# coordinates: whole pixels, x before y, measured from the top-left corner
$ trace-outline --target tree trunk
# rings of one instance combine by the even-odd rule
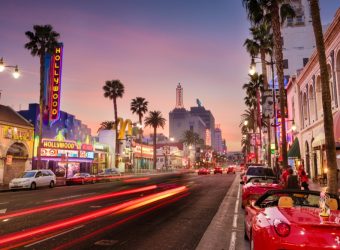
[[[118,131],[118,126],[117,122],[118,118],[117,111],[117,102],[116,98],[113,98],[114,111],[115,125],[116,129],[115,130],[116,137],[115,148],[116,146],[115,153],[116,157],[115,158],[115,167],[118,167],[118,162],[119,148]]]
[[[142,115],[139,115],[139,121],[141,128],[139,130],[139,139],[140,143],[142,143],[143,135],[142,120]]]
[[[258,154],[257,139],[257,133],[256,135],[257,129],[257,125],[256,127],[257,121],[257,109],[255,106],[254,111],[254,120],[253,129],[253,133],[255,137],[254,151],[255,155],[255,162],[258,163]]]
[[[42,134],[43,124],[43,108],[44,102],[43,104],[44,90],[44,59],[45,55],[44,50],[43,48],[40,54],[40,86],[39,105],[39,134],[38,132],[39,138],[39,143],[38,148],[42,145],[42,140],[43,132]],[[38,167],[39,169],[41,166],[41,160],[40,149],[38,149]]]
[[[322,27],[320,17],[320,13],[319,4],[317,0],[310,0],[311,13],[312,17],[312,21],[316,44],[320,68],[321,81],[322,91],[322,100],[324,116],[324,124],[325,138],[326,154],[328,170],[327,175],[327,190],[329,193],[336,194],[338,193],[337,180],[337,169],[336,154],[334,134],[333,126],[333,119],[331,105],[331,97],[329,85],[329,78],[327,69],[327,65],[325,51],[325,47],[323,38]]]
[[[156,153],[156,138],[157,132],[156,134],[157,128],[158,127],[154,127],[154,131],[153,142],[153,168],[155,171],[156,167],[157,160]]]
[[[286,101],[285,96],[284,76],[283,67],[283,61],[282,44],[281,29],[279,11],[279,7],[277,1],[271,1],[270,11],[271,13],[272,26],[274,38],[274,48],[276,65],[279,87],[280,100],[281,122],[281,136],[282,140],[281,145],[281,150],[282,162],[283,166],[288,166],[287,151],[286,133],[285,114]]]
[[[263,77],[264,89],[267,90],[268,90],[269,86],[268,85],[267,71],[265,57],[265,51],[264,49],[260,49],[261,59],[262,73]],[[270,122],[270,118],[266,118],[267,130],[268,139],[267,152],[267,162],[269,167],[271,167],[271,135]]]

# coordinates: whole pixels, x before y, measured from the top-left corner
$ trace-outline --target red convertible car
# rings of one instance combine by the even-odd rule
[[[198,175],[206,175],[210,174],[210,170],[206,168],[200,168],[198,171]]]
[[[274,177],[252,177],[250,178],[249,178],[246,184],[242,186],[242,208],[243,208],[248,205],[250,200],[256,200],[263,194],[267,191],[273,189],[283,189],[282,185],[278,183],[277,179]]]
[[[236,174],[236,170],[235,166],[229,166],[226,171],[227,174],[232,173],[232,174]]]
[[[94,183],[96,182],[96,177],[87,173],[75,173],[73,177],[66,179],[66,184],[68,185],[77,184]]]
[[[283,249],[295,250],[296,249],[320,250],[325,249],[340,249],[340,212],[338,209],[339,199],[334,195],[327,195],[327,199],[322,201],[320,197],[320,192],[316,191],[292,190],[269,190],[256,201],[252,202],[251,205],[246,207],[245,214],[245,238],[250,240],[251,249],[259,250],[268,249],[274,250]],[[319,202],[325,204],[328,212],[328,216],[322,216]]]

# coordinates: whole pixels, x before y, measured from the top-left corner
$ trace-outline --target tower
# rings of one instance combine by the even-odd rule
[[[184,108],[183,103],[183,89],[180,83],[178,83],[176,90],[176,108]]]

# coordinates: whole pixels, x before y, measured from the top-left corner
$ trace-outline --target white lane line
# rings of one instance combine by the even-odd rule
[[[235,208],[234,213],[237,214],[238,213],[239,201],[237,198],[235,205]]]
[[[1,209],[0,212],[0,214],[5,214],[7,210],[7,208],[3,209]]]
[[[229,250],[235,250],[236,240],[236,232],[232,232],[230,241]]]
[[[240,197],[240,183],[238,189],[237,199],[241,198]]]
[[[37,241],[28,245],[23,246],[26,247],[24,248],[30,247],[34,245],[38,244],[45,241],[56,237],[67,233],[78,229],[84,227],[84,225],[81,225],[79,226],[66,231],[60,233],[47,238],[43,239],[39,241]]]
[[[233,218],[233,226],[232,224],[233,228],[237,228],[237,222],[238,216],[236,213]]]
[[[7,204],[10,202],[1,202],[0,205]]]

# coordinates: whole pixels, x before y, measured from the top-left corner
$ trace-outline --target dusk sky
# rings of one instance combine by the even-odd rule
[[[0,75],[1,104],[12,106],[15,110],[28,108],[29,103],[37,103],[39,99],[39,57],[32,57],[24,45],[28,40],[24,33],[29,30],[33,30],[33,25],[51,24],[60,35],[60,41],[64,43],[64,59],[63,64],[61,109],[74,115],[91,128],[93,136],[103,120],[114,120],[112,101],[103,97],[102,87],[106,80],[119,79],[125,86],[125,96],[118,100],[118,117],[129,118],[137,122],[137,116],[130,113],[130,100],[138,96],[145,97],[149,102],[149,110],[160,110],[168,121],[168,114],[175,106],[175,88],[180,81],[184,89],[184,106],[188,109],[192,106],[196,106],[196,98],[201,100],[204,107],[213,113],[216,123],[220,125],[229,150],[239,150],[241,136],[239,127],[240,115],[245,108],[243,101],[244,94],[241,87],[247,80],[247,75],[250,59],[243,46],[243,42],[248,36],[249,23],[240,0],[126,0],[68,1],[8,0],[1,2],[0,15],[0,55],[8,65],[18,65],[22,75],[17,81],[6,71]],[[340,6],[340,0],[320,0],[322,23],[329,23]],[[168,123],[162,133],[168,135]]]

